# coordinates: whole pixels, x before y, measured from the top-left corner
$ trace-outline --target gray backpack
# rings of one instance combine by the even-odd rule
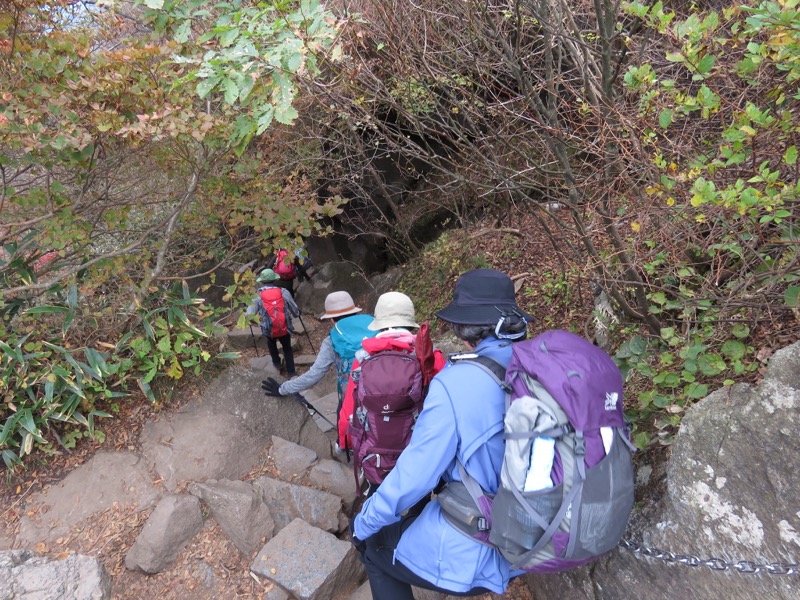
[[[633,504],[634,492],[632,449],[623,412],[622,375],[608,354],[582,338],[566,331],[549,331],[533,339],[514,343],[512,357],[507,369],[487,357],[476,356],[460,359],[484,370],[506,391],[505,437],[506,445],[498,493],[491,498],[458,461],[461,482],[450,482],[437,497],[446,519],[461,531],[480,542],[498,549],[514,568],[537,573],[563,571],[584,564],[615,547],[624,534]],[[543,448],[545,463],[538,454]]]

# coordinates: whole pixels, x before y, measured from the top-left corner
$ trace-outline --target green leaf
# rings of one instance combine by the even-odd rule
[[[633,438],[633,443],[638,449],[643,450],[650,444],[651,438],[649,433],[643,431],[635,434]]]
[[[728,340],[722,345],[721,350],[722,354],[732,360],[738,360],[745,356],[746,352],[746,346],[741,342],[732,340]]]
[[[226,31],[219,35],[219,42],[222,47],[229,47],[236,41],[240,34],[239,28],[233,28]]]
[[[184,43],[188,40],[191,33],[191,20],[187,20],[179,26],[176,31],[174,35],[175,40],[180,43]]]
[[[707,353],[709,354],[704,354],[698,357],[698,366],[701,373],[707,376],[713,376],[718,374],[725,370],[726,364],[720,355],[713,353]]]
[[[163,336],[158,340],[157,347],[160,352],[166,354],[170,353],[172,348],[171,343],[169,336]]]
[[[174,315],[186,328],[197,336],[205,338],[209,335],[195,326],[191,323],[186,315],[181,309],[176,306],[172,306],[170,309],[170,313]]]
[[[232,105],[236,102],[239,96],[239,88],[236,84],[232,79],[225,79],[223,82],[223,87],[225,91],[224,98],[226,103]]]
[[[630,350],[633,354],[637,356],[641,356],[645,351],[647,347],[647,343],[646,339],[641,336],[635,336],[629,341],[628,346]]]
[[[142,326],[145,331],[146,335],[151,339],[155,339],[155,332],[153,328],[149,322],[146,319],[142,321]]]
[[[672,404],[672,399],[670,396],[658,395],[654,397],[653,402],[654,405],[660,408],[664,408]]]
[[[792,308],[796,308],[800,306],[800,286],[789,286],[785,292],[784,299],[787,305]]]
[[[797,161],[798,156],[798,152],[796,147],[797,146],[793,145],[788,148],[784,154],[783,161],[784,159],[785,164],[790,165],[795,165]]]
[[[298,112],[290,105],[286,106],[276,107],[275,112],[275,119],[279,122],[285,125],[291,125],[295,119],[299,116]]]
[[[708,54],[702,58],[697,65],[697,71],[702,74],[706,74],[714,67],[715,63],[715,55]]]
[[[55,314],[59,313],[61,314],[70,312],[70,308],[59,306],[45,305],[31,308],[24,312],[27,314],[31,315],[38,314]]]
[[[673,120],[673,111],[670,109],[665,109],[660,113],[658,121],[660,126],[664,129],[668,128],[672,124]]]
[[[220,81],[221,78],[217,76],[200,79],[196,87],[196,92],[201,99],[204,99],[217,85]]]
[[[150,9],[159,10],[163,8],[165,0],[144,0],[145,5]]]
[[[295,73],[302,67],[304,55],[300,52],[294,52],[286,58],[286,67],[290,72]]]
[[[98,379],[102,378],[108,371],[107,365],[103,354],[92,348],[85,348],[84,353],[94,374],[96,375]]]
[[[78,306],[78,290],[76,285],[72,284],[69,288],[67,299],[68,306],[72,309],[76,309]]]
[[[740,339],[748,337],[750,333],[750,329],[749,326],[742,324],[738,323],[733,325],[731,329],[731,334]]]
[[[273,119],[274,113],[274,109],[272,105],[267,105],[262,108],[261,112],[257,116],[257,123],[256,134],[259,135],[265,131],[270,125]]]
[[[708,386],[705,384],[691,383],[684,390],[688,398],[693,399],[699,399],[705,397],[708,393]]]

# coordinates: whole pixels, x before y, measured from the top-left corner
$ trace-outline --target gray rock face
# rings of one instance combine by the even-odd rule
[[[98,452],[88,461],[73,471],[60,482],[31,497],[26,505],[36,513],[32,516],[26,515],[20,519],[20,527],[16,545],[33,545],[40,541],[48,542],[66,534],[72,526],[117,504],[134,507],[138,510],[154,505],[160,495],[152,483],[145,464],[136,455],[125,452],[120,453]]]
[[[356,551],[349,542],[340,540],[331,534],[314,527],[299,519],[295,519],[265,545],[251,565],[253,572],[274,582],[300,600],[327,600],[336,594],[345,597],[348,592],[354,590],[364,578],[364,572]]]
[[[356,498],[357,492],[355,479],[352,466],[344,464],[334,460],[328,459],[324,459],[310,469],[308,480],[311,485],[339,496],[344,502],[347,509],[352,506]]]
[[[55,560],[34,556],[32,552],[26,550],[0,551],[0,597],[4,600],[105,600],[111,598],[111,579],[100,561],[92,556],[72,555],[62,560]]]
[[[168,490],[174,491],[182,480],[200,482],[207,480],[235,479],[244,475],[255,465],[262,450],[269,446],[273,434],[312,449],[321,457],[331,457],[331,444],[315,424],[306,410],[290,398],[265,397],[260,387],[263,374],[245,367],[233,367],[228,369],[208,387],[200,401],[186,404],[173,415],[147,425],[142,433],[143,455],[163,479]]]
[[[276,534],[295,519],[300,518],[313,526],[329,532],[337,532],[340,528],[339,516],[342,506],[341,498],[330,493],[265,477],[260,477],[255,484],[262,492],[264,500],[275,522],[275,530]]]
[[[305,282],[298,287],[295,293],[295,300],[305,316],[306,314],[318,316],[324,312],[324,300],[329,293],[340,290],[348,291],[357,303],[371,292],[373,288],[369,282],[353,263],[347,262],[328,262],[320,267],[310,282]],[[366,310],[366,306],[359,306]]]
[[[152,573],[160,572],[176,559],[181,550],[202,529],[203,521],[198,498],[188,495],[170,495],[164,497],[157,505],[125,559],[125,566],[129,569]]]
[[[222,480],[222,481],[193,484],[189,485],[189,492],[200,499],[208,508],[222,530],[245,556],[252,557],[253,553],[263,545],[264,541],[272,537],[274,529],[274,521],[262,499],[260,490],[256,490],[250,482]]]
[[[774,354],[764,379],[757,387],[742,384],[718,390],[691,408],[685,416],[673,447],[667,470],[668,493],[641,531],[629,537],[643,540],[645,545],[680,554],[693,554],[705,559],[717,556],[732,564],[747,560],[762,564],[778,562],[797,563],[800,558],[800,513],[797,499],[800,495],[800,480],[794,472],[794,459],[800,452],[800,438],[797,434],[800,418],[800,342]],[[751,600],[764,597],[773,600],[800,600],[797,577],[717,571],[704,567],[693,568],[642,557],[624,549],[618,549],[588,567],[558,576],[527,576],[536,597],[554,596],[597,600],[637,598],[641,600],[665,600],[674,598]]]
[[[312,464],[317,460],[317,454],[312,450],[308,449],[277,436],[272,436],[272,447],[270,451],[270,455],[280,473],[281,478],[288,481],[292,481],[303,477]]]

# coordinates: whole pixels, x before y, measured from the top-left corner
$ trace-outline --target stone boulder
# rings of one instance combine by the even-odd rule
[[[50,542],[68,533],[72,527],[116,505],[141,510],[153,506],[161,495],[153,485],[145,463],[136,455],[126,452],[115,453],[102,451],[96,453],[91,459],[71,472],[61,481],[32,496],[26,504],[26,514],[20,520],[20,526],[16,541],[17,545],[32,545],[41,541]]]
[[[75,554],[61,560],[54,560],[38,556],[27,550],[0,551],[0,597],[4,600],[105,600],[111,598],[111,579],[103,565],[97,558]]]
[[[323,459],[311,468],[308,474],[308,481],[312,486],[339,496],[344,502],[345,510],[349,511],[352,507],[358,494],[354,473],[352,465],[345,464],[331,459]]]
[[[171,564],[186,545],[202,528],[203,519],[198,498],[188,495],[170,495],[164,497],[156,507],[125,558],[125,566],[131,570],[137,570],[152,574],[161,572]]]
[[[272,446],[270,450],[270,456],[273,460],[281,478],[286,481],[292,481],[302,479],[310,467],[317,459],[317,455],[314,451],[294,443],[288,441],[278,436],[272,436]]]
[[[337,532],[341,527],[340,513],[342,512],[342,499],[330,493],[303,486],[276,480],[268,477],[260,477],[255,483],[256,487],[262,491],[263,498],[274,520],[276,534],[290,523],[293,519],[300,518],[313,526],[331,532]]]
[[[355,549],[350,542],[338,539],[333,535],[312,526],[300,519],[295,519],[263,547],[251,565],[253,572],[270,580],[300,600],[327,600],[337,595],[344,597],[350,592],[355,590],[364,579],[365,574]]]
[[[266,397],[260,387],[263,374],[245,366],[235,366],[227,369],[208,386],[198,401],[185,404],[175,413],[150,423],[144,429],[141,436],[143,455],[152,467],[163,479],[168,490],[174,491],[182,480],[200,482],[207,480],[234,479],[242,477],[256,465],[263,450],[271,444],[273,434],[312,449],[322,458],[332,457],[331,442],[319,429],[306,409],[289,397]]]
[[[200,499],[224,532],[244,555],[251,559],[253,553],[272,537],[274,530],[274,521],[258,490],[250,482],[222,480],[190,484],[189,492]]]
[[[800,554],[800,514],[796,500],[800,495],[800,480],[794,471],[793,460],[800,452],[800,342],[777,352],[772,358],[762,382],[757,386],[740,384],[718,390],[687,411],[673,446],[667,469],[667,494],[646,519],[631,527],[628,536],[648,549],[657,549],[684,556],[686,562],[692,554],[704,560],[718,558],[710,564],[727,570],[715,570],[704,564],[693,568],[676,561],[668,562],[619,548],[589,566],[563,574],[526,577],[535,597],[566,597],[578,600],[621,600],[635,597],[641,600],[668,600],[673,598],[751,600],[765,597],[774,600],[799,600],[800,592],[796,577],[773,575],[763,571],[752,575],[752,564],[799,563]]]

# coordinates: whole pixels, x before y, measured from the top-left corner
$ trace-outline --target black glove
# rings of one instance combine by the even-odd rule
[[[349,530],[351,542],[355,548],[360,554],[364,554],[366,547],[366,541],[362,540],[355,535],[354,524],[355,518],[351,518],[349,522]]]
[[[265,395],[270,396],[278,397],[282,395],[279,390],[280,385],[274,378],[270,377],[262,381],[261,387]]]

